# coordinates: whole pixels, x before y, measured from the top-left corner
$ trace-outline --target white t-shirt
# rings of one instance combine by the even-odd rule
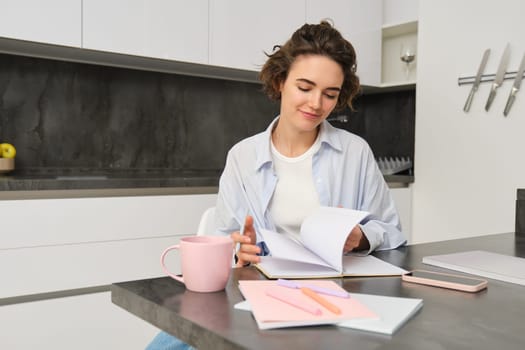
[[[320,149],[320,139],[318,137],[312,146],[304,153],[297,157],[286,157],[279,152],[271,141],[271,151],[273,159],[274,168],[278,179],[275,191],[269,205],[269,210],[277,230],[277,232],[290,235],[294,238],[299,238],[300,227],[303,221],[312,211],[320,206],[320,201],[314,183],[312,172],[312,163],[313,155]]]
[[[313,156],[312,173],[321,206],[340,207],[371,212],[372,217],[361,223],[361,227],[370,243],[370,251],[393,249],[406,243],[406,239],[402,233],[398,214],[386,183],[374,159],[374,154],[364,139],[345,130],[336,128],[324,120],[319,131],[320,148]],[[271,133],[279,119],[275,118],[265,131],[241,141],[231,148],[228,154],[224,170],[221,176],[216,208],[216,216],[217,234],[229,235],[239,229],[244,221],[248,209],[254,220],[255,229],[277,230],[269,208],[278,180],[273,165],[274,157],[271,150]],[[257,234],[257,243],[261,248],[264,255],[270,254],[269,250],[263,242],[263,237]]]

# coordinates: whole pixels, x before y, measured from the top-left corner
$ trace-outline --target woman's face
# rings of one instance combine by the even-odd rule
[[[343,83],[344,77],[342,69],[339,64],[330,58],[320,55],[301,55],[296,57],[295,61],[291,66],[287,78],[281,85],[281,118],[287,123],[289,123],[300,132],[315,130],[320,123],[325,120],[336,106],[340,90]]]

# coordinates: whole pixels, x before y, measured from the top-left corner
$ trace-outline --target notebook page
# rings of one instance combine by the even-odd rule
[[[343,268],[342,257],[344,244],[351,230],[365,218],[370,214],[367,212],[335,207],[321,207],[304,220],[301,229],[301,237],[304,245],[314,252],[336,270],[342,274]]]
[[[272,257],[281,259],[297,261],[312,264],[321,265],[327,267],[331,266],[328,264],[315,254],[307,249],[300,243],[291,239],[285,235],[269,230],[261,229],[260,232],[266,244],[270,250]]]

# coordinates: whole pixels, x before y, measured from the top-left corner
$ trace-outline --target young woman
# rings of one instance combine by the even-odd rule
[[[288,235],[297,236],[303,219],[318,206],[336,206],[367,211],[373,214],[373,219],[359,224],[350,231],[343,251],[385,249],[393,249],[405,243],[397,213],[386,184],[369,147],[363,139],[346,131],[334,128],[325,120],[332,111],[352,105],[352,100],[359,91],[359,80],[356,74],[356,56],[352,45],[326,21],[316,25],[306,24],[298,29],[284,45],[277,46],[264,65],[260,74],[264,89],[271,99],[280,100],[280,113],[265,131],[240,142],[233,147],[228,154],[224,171],[221,177],[216,211],[218,232],[229,235],[241,246],[237,252],[237,266],[245,266],[259,261],[259,256],[271,253],[257,234],[259,228],[269,229]],[[160,333],[147,349],[191,349],[192,347],[165,333]],[[245,227],[243,236],[239,231],[243,223]]]
[[[363,250],[367,251],[397,248],[406,242],[401,229],[398,215],[386,184],[376,164],[370,148],[363,139],[346,131],[332,127],[326,120],[332,111],[352,105],[352,101],[359,90],[359,80],[356,74],[356,56],[352,45],[342,37],[340,33],[326,21],[316,25],[306,24],[299,28],[283,46],[277,46],[263,67],[260,75],[264,89],[269,97],[280,101],[280,114],[264,132],[241,141],[230,150],[220,182],[216,214],[219,221],[219,230],[225,234],[231,234],[232,239],[241,245],[237,255],[239,266],[259,262],[259,256],[270,253],[256,232],[259,227],[294,236],[298,235],[301,223],[318,206],[338,206],[371,212],[375,218],[357,225],[349,234],[343,251]],[[244,236],[240,234],[239,227],[245,221]]]

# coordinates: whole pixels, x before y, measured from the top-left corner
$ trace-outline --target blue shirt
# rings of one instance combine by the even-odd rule
[[[363,139],[347,131],[333,127],[325,120],[321,125],[319,137],[321,145],[318,151],[314,154],[312,162],[312,171],[315,187],[318,193],[321,206],[341,207],[371,212],[372,216],[360,224],[362,230],[369,242],[371,251],[393,249],[407,242],[402,232],[399,217],[387,185],[376,163],[371,149]],[[225,167],[220,179],[216,211],[218,230],[225,235],[239,230],[247,214],[253,215],[256,232],[261,228],[275,231],[275,226],[271,218],[268,207],[276,186],[278,179],[274,171],[271,150],[271,133],[277,117],[265,131],[241,141],[232,147],[227,156]],[[263,255],[270,253],[257,234],[257,244],[263,248]]]

